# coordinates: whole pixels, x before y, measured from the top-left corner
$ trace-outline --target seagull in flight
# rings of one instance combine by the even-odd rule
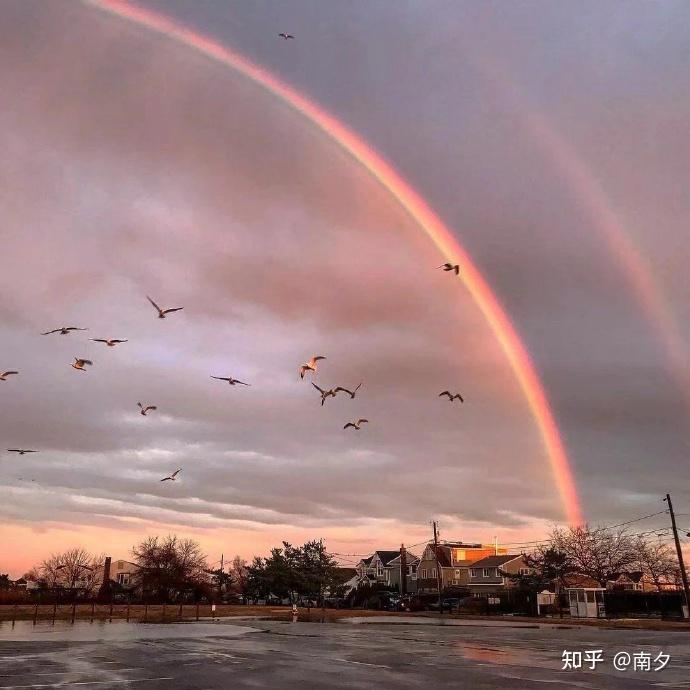
[[[211,375],[211,378],[222,381],[226,381],[229,385],[233,386],[237,384],[248,386],[250,386],[250,384],[241,381],[230,377],[220,377]]]
[[[360,430],[361,426],[361,424],[366,423],[368,423],[368,419],[360,419],[355,422],[348,422],[342,429],[346,429],[350,427],[354,428],[356,430]]]
[[[94,363],[90,360],[75,357],[75,362],[70,365],[75,369],[81,371],[86,371],[85,366],[86,365],[90,366]]]
[[[459,264],[452,264],[447,262],[436,268],[438,269],[442,269],[447,272],[452,271],[454,271],[457,276],[459,273]]]
[[[183,307],[175,308],[161,309],[148,295],[147,297],[148,301],[154,306],[158,313],[158,318],[162,319],[166,318],[166,314],[179,311],[183,309]]]
[[[125,339],[89,339],[92,341],[106,344],[109,347],[113,347],[119,344],[129,342]]]
[[[179,468],[169,476],[166,477],[160,480],[162,482],[170,480],[171,481],[176,481],[176,476],[178,475],[182,468]]]
[[[140,414],[143,416],[147,416],[148,411],[153,411],[157,410],[157,406],[152,405],[144,406],[143,406],[141,402],[136,403],[140,409]]]
[[[295,38],[294,35],[288,33],[282,32],[277,35],[285,40],[293,39]]]
[[[42,333],[42,335],[47,335],[55,333],[59,333],[62,335],[68,335],[72,331],[85,331],[89,328],[80,328],[72,326],[68,327],[63,327],[59,328],[46,332]]]
[[[319,386],[312,382],[312,384],[319,392],[321,396],[321,406],[323,406],[327,397],[336,397],[336,392],[332,389],[325,390],[319,387]]]
[[[335,388],[334,392],[337,393],[342,391],[350,395],[351,399],[354,399],[358,390],[361,387],[362,383],[361,383],[353,390],[355,391],[350,391],[350,390],[340,386]]]
[[[0,381],[5,381],[8,379],[5,377],[12,375],[16,375],[20,372],[14,371],[5,371],[4,373],[0,373]]]
[[[461,403],[465,403],[463,398],[459,393],[453,394],[446,390],[441,393],[440,393],[438,397],[447,396],[450,402],[454,401],[455,399],[459,399]]]
[[[15,452],[19,454],[20,455],[24,455],[28,453],[35,453],[39,452],[35,450],[14,448],[12,449],[7,449],[7,452]]]
[[[303,379],[307,371],[310,371],[316,373],[317,369],[317,362],[320,360],[324,360],[327,358],[325,356],[315,355],[307,362],[301,365],[299,369],[300,378]]]

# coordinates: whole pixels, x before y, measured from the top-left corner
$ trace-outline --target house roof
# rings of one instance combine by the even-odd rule
[[[406,565],[411,565],[419,563],[420,557],[408,551],[406,554]],[[400,553],[399,555],[388,563],[389,566],[396,565],[400,565]]]
[[[616,581],[620,579],[627,580],[637,583],[642,579],[643,575],[642,571],[623,571],[625,572],[615,573],[610,577],[609,581]]]
[[[366,558],[362,558],[360,562],[366,566],[368,566],[370,565],[373,558],[373,555]]]
[[[499,555],[489,556],[474,562],[471,565],[472,568],[499,567],[516,559],[521,558],[521,554],[515,554],[511,555]]]
[[[344,580],[348,580],[356,575],[356,569],[348,567],[337,567],[336,570],[338,577]]]
[[[375,553],[379,558],[382,562],[385,567],[400,554],[399,550],[377,550]]]

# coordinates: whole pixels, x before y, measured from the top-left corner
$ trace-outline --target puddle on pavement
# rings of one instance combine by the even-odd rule
[[[486,646],[461,642],[455,642],[452,646],[466,659],[486,664],[524,666],[555,669],[560,670],[561,666],[560,661],[555,659],[551,661],[539,656],[535,655],[529,650],[517,648]]]
[[[237,636],[257,632],[256,628],[234,624],[228,619],[213,622],[159,623],[145,623],[129,622],[118,620],[111,622],[101,620],[92,622],[80,621],[40,621],[35,624],[31,621],[0,621],[0,641],[26,642],[39,641],[71,641],[88,642],[104,640],[126,640],[159,639],[194,637]]]

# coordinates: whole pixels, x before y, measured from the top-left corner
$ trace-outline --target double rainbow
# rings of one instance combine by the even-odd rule
[[[485,318],[508,360],[526,398],[540,433],[567,520],[572,524],[580,524],[583,520],[572,471],[556,422],[545,392],[530,356],[504,310],[489,285],[459,242],[416,191],[369,145],[334,117],[265,70],[217,42],[180,25],[161,15],[120,0],[82,0],[101,10],[184,44],[211,59],[229,67],[288,104],[326,134],[371,174],[398,202],[432,241],[446,260],[459,264],[465,285]]]

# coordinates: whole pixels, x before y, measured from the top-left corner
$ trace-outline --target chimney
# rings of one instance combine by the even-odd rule
[[[111,556],[106,556],[103,567],[103,576],[101,585],[97,597],[97,601],[109,601],[111,597],[111,581],[110,577],[111,567]]]

